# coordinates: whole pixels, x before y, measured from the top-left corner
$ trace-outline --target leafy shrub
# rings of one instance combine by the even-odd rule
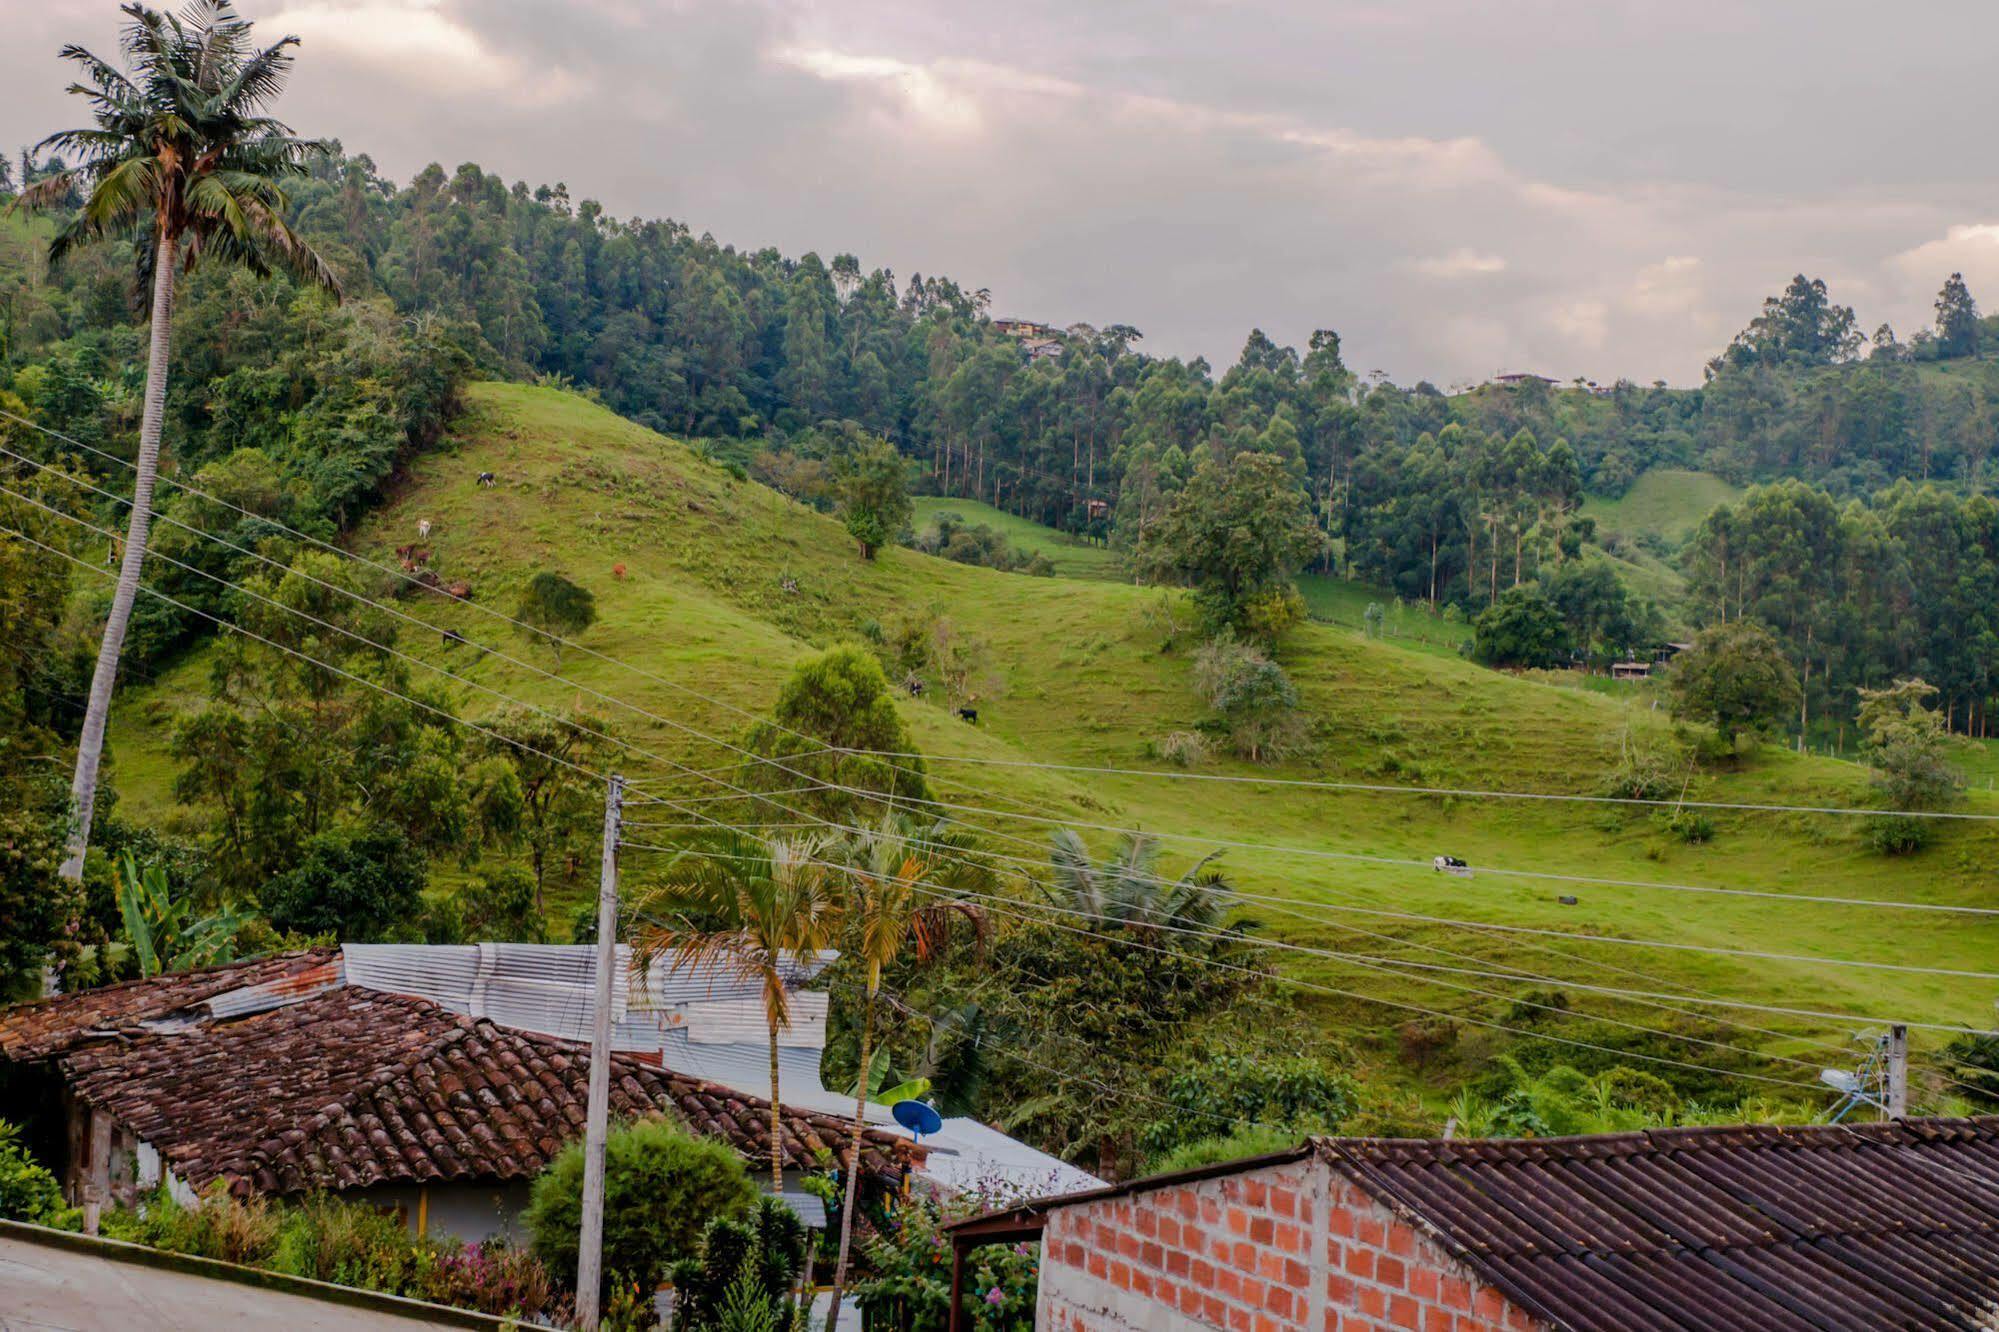
[[[1176,1111],[1149,1124],[1140,1134],[1140,1144],[1148,1153],[1163,1154],[1231,1124],[1240,1129],[1259,1125],[1280,1125],[1300,1133],[1333,1131],[1356,1109],[1358,1088],[1351,1076],[1306,1056],[1261,1060],[1224,1053],[1176,1074],[1167,1081],[1163,1097]]]
[[[546,1268],[531,1253],[499,1243],[463,1244],[454,1239],[412,1237],[398,1218],[368,1205],[317,1194],[292,1207],[260,1197],[235,1198],[219,1183],[191,1207],[180,1204],[163,1187],[147,1197],[140,1211],[114,1211],[104,1218],[104,1234],[173,1252],[228,1261],[282,1273],[499,1314],[533,1315],[551,1309],[553,1284]]]
[[[266,915],[277,930],[313,934],[331,934],[348,942],[382,939],[393,927],[419,915],[427,870],[423,855],[395,828],[381,827],[366,830],[338,829],[311,837],[297,866],[273,878],[261,892]]]
[[[1227,1134],[1189,1140],[1148,1162],[1148,1172],[1171,1173],[1216,1163],[1275,1153],[1298,1145],[1303,1139],[1303,1134],[1262,1126],[1247,1126]]]
[[[870,1277],[854,1284],[854,1297],[870,1324],[901,1327],[909,1332],[943,1332],[949,1323],[951,1247],[940,1231],[947,1218],[933,1202],[899,1207],[889,1223],[861,1243]],[[965,1306],[973,1332],[1032,1332],[1038,1283],[1039,1253],[1029,1244],[975,1248],[967,1256]],[[982,1209],[975,1200],[970,1210]]]
[[[1281,668],[1256,648],[1227,634],[1202,646],[1194,660],[1196,686],[1218,714],[1234,751],[1254,761],[1279,758],[1301,745],[1304,731],[1295,688]]]
[[[255,1266],[269,1266],[279,1241],[281,1217],[270,1202],[260,1197],[237,1199],[219,1181],[191,1207],[180,1204],[164,1187],[149,1195],[142,1214],[117,1214],[117,1219],[107,1218],[103,1229],[116,1237],[178,1253]]]
[[[15,1125],[0,1119],[0,1217],[47,1225],[60,1224],[66,1211],[59,1182],[53,1174],[34,1160],[20,1141],[20,1129]]]
[[[692,1254],[711,1218],[732,1218],[745,1210],[757,1195],[740,1158],[723,1143],[693,1137],[667,1119],[644,1119],[616,1129],[607,1138],[602,1267],[642,1281],[657,1281],[673,1263]],[[573,1286],[580,1221],[583,1156],[581,1142],[571,1143],[535,1181],[525,1219],[532,1234],[532,1249],[564,1283]]]
[[[747,1219],[712,1219],[702,1237],[700,1257],[682,1259],[671,1267],[671,1280],[679,1295],[676,1326],[689,1332],[752,1332],[785,1327],[788,1295],[804,1264],[807,1232],[787,1204],[764,1193]]]
[[[1931,830],[1927,819],[1903,816],[1885,816],[1869,820],[1867,839],[1869,846],[1878,853],[1886,855],[1908,855],[1920,850],[1929,843]]]
[[[1716,829],[1713,820],[1705,814],[1697,811],[1677,810],[1668,819],[1668,829],[1682,842],[1694,845],[1707,843],[1714,837]]]
[[[1191,731],[1175,731],[1161,737],[1154,747],[1158,758],[1183,768],[1197,767],[1207,762],[1210,756],[1208,742],[1200,733]]]
[[[284,1218],[271,1264],[278,1272],[376,1291],[399,1292],[409,1288],[418,1276],[421,1264],[404,1224],[396,1215],[317,1194],[304,1200]]]

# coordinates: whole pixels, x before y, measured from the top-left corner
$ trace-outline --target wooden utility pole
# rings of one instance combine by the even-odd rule
[[[1902,1120],[1908,1113],[1907,1077],[1908,1073],[1908,1027],[1898,1023],[1890,1026],[1887,1044],[1887,1090],[1886,1105],[1887,1117],[1891,1120]]]
[[[598,1328],[601,1293],[602,1232],[605,1191],[605,1158],[609,1103],[613,987],[617,942],[617,849],[621,826],[623,778],[614,774],[608,778],[603,834],[592,1033],[577,1274],[577,1326],[590,1332]]]

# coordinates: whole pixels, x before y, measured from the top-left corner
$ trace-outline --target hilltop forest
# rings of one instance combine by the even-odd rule
[[[341,525],[392,472],[401,453],[437,435],[452,376],[473,373],[574,384],[647,427],[734,447],[771,485],[825,507],[832,473],[859,438],[883,437],[920,466],[920,489],[971,499],[1144,556],[1149,539],[1203,460],[1251,452],[1279,459],[1324,537],[1313,563],[1405,598],[1474,615],[1506,590],[1598,550],[1584,495],[1614,499],[1654,468],[1700,469],[1739,484],[1795,479],[1813,491],[1814,531],[1765,530],[1800,501],[1755,501],[1700,538],[1693,603],[1677,620],[1700,622],[1755,606],[1788,639],[1796,666],[1823,685],[1819,711],[1847,711],[1851,684],[1916,670],[1981,709],[1992,642],[1982,620],[1965,636],[1963,616],[1997,588],[1987,510],[1958,503],[1988,489],[1987,458],[1999,433],[1999,367],[1979,354],[1999,333],[1955,275],[1939,293],[1936,324],[1902,341],[1885,325],[1869,339],[1820,282],[1797,277],[1711,362],[1703,386],[1555,384],[1531,377],[1454,394],[1352,373],[1333,329],[1314,331],[1302,353],[1252,329],[1231,366],[1146,355],[1141,331],[1120,323],[1037,330],[1035,354],[988,310],[989,294],[947,278],[866,267],[854,257],[738,250],[671,220],[619,220],[560,186],[509,185],[474,166],[427,169],[401,188],[357,156],[328,158],[293,192],[297,226],[333,261],[351,298],[338,312],[288,287],[225,274],[195,282],[175,345],[173,418],[186,466],[200,467],[250,443],[286,495],[285,518]],[[108,254],[45,281],[26,231],[14,225],[0,242],[0,365],[41,423],[122,449],[136,417],[129,265]],[[1811,592],[1778,592],[1734,550],[1811,551],[1824,579],[1842,578],[1862,623],[1804,644]],[[1597,622],[1628,625],[1623,642],[1574,642],[1581,652],[1628,650],[1659,626],[1635,604],[1569,617],[1579,639]],[[136,644],[145,658],[173,649],[187,627],[154,622]],[[1902,651],[1863,641],[1914,615],[1925,626]],[[1923,533],[1906,531],[1912,498],[1880,494],[1901,482],[1927,488]],[[1828,557],[1832,511],[1850,528],[1851,558]],[[25,155],[9,174],[28,178],[55,166]]]

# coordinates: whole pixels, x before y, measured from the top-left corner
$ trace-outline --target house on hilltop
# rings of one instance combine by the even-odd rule
[[[1038,1239],[1042,1246],[1036,1327],[1047,1332],[1259,1332],[1413,1328],[1439,1332],[1744,1332],[1912,1328],[1991,1332],[1999,1313],[1999,1117],[1824,1126],[1683,1128],[1597,1136],[1496,1141],[1317,1139],[1286,1152],[1130,1182],[988,1214],[950,1227],[960,1287],[964,1254],[979,1244]]]
[[[475,1239],[513,1232],[531,1181],[584,1126],[594,988],[594,948],[488,944],[453,947],[347,945],[110,986],[0,1011],[0,1068],[12,1102],[39,1104],[44,1158],[60,1160],[67,1195],[87,1208],[128,1201],[160,1182],[185,1198],[219,1184],[235,1192],[289,1195],[322,1190],[400,1211],[415,1229]],[[770,1156],[769,1038],[756,986],[711,965],[673,970],[666,959],[638,974],[621,946],[614,989],[612,1117],[668,1114],[696,1133],[724,1140],[757,1166]],[[1019,1196],[1058,1192],[1093,1178],[972,1121],[954,1120],[920,1147],[895,1128],[886,1108],[871,1106],[862,1147],[863,1170],[886,1188],[913,1182],[951,1192],[992,1177],[1017,1181]],[[827,997],[807,990],[794,998],[793,1025],[780,1039],[780,1143],[788,1200],[809,1224],[825,1224],[818,1199],[797,1186],[801,1175],[844,1161],[852,1133],[853,1098],[829,1094],[818,1079]],[[833,958],[829,953],[791,978],[804,986]]]

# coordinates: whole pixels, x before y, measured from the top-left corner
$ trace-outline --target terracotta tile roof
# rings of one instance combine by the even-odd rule
[[[583,1127],[589,1059],[587,1047],[452,1013],[426,1000],[343,985],[277,1008],[234,1019],[148,1027],[143,1022],[188,1006],[187,995],[206,989],[175,977],[153,982],[176,997],[157,1002],[126,997],[109,1007],[136,1015],[114,1027],[102,1021],[63,1029],[43,1012],[33,1050],[58,1042],[56,1062],[73,1090],[158,1148],[175,1174],[200,1189],[221,1178],[236,1189],[279,1193],[352,1188],[386,1181],[531,1178]],[[768,1161],[769,1102],[618,1055],[611,1084],[613,1118],[668,1112],[700,1134],[722,1138],[753,1162]],[[848,1126],[835,1117],[785,1109],[780,1116],[785,1166],[811,1168],[844,1153]],[[871,1129],[864,1140],[864,1168],[886,1173],[917,1156],[900,1136]],[[108,1008],[90,992],[66,1001],[101,1017]]]
[[[337,948],[286,954],[116,984],[0,1009],[0,1055],[22,1062],[45,1058],[97,1030],[165,1017],[226,992],[308,972],[340,957]]]
[[[1576,1138],[1506,1141],[1329,1139],[1319,1146],[1335,1167],[1422,1226],[1520,1304],[1565,1329],[1723,1329],[1994,1328],[1999,1316],[1999,1117],[1839,1126],[1690,1128]]]

